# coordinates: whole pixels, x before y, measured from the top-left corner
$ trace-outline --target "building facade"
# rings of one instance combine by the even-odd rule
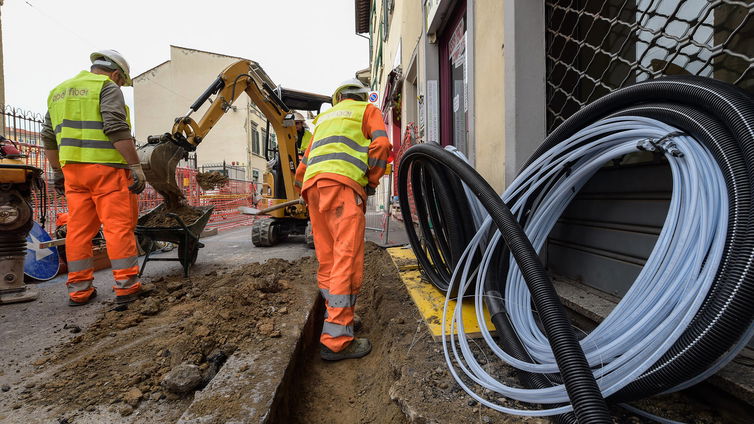
[[[381,95],[380,102],[396,151],[402,139],[415,128],[415,141],[457,146],[495,189],[502,192],[548,133],[580,108],[615,89],[650,78],[666,75],[691,74],[716,78],[750,90],[754,88],[754,22],[751,1],[599,0],[355,0],[356,32],[370,37],[370,68],[356,73]]]
[[[175,46],[171,46],[169,60],[139,75],[134,78],[134,110],[137,142],[144,143],[149,135],[157,135],[169,132],[176,117],[184,116],[193,102],[206,90],[224,68],[242,58]],[[266,138],[266,120],[261,112],[243,93],[234,103],[232,107],[214,127],[198,147],[196,153],[196,167],[205,170],[232,170],[228,175],[232,178],[260,182],[267,162],[264,156],[264,142]],[[191,116],[198,121],[211,104],[207,102]]]
[[[399,151],[402,138],[407,136],[418,142],[434,142],[456,145],[497,190],[503,190],[505,174],[505,104],[503,46],[504,2],[496,0],[474,0],[464,1],[442,0],[410,1],[388,0],[356,0],[356,32],[370,34],[370,56],[369,85],[380,94],[380,105],[385,115],[394,149]]]
[[[395,150],[400,150],[408,134],[413,142],[432,142],[455,146],[467,155],[474,167],[500,193],[550,132],[584,106],[613,91],[644,80],[670,75],[697,75],[727,82],[750,92],[754,91],[754,13],[753,1],[656,0],[356,0],[356,32],[370,35],[370,62],[368,82],[381,96],[382,108]],[[601,179],[603,190],[591,191],[588,183],[555,225],[542,254],[550,271],[620,297],[632,283],[644,265],[663,226],[671,193],[672,182],[667,164],[637,160],[622,170],[619,164],[606,164],[592,181]],[[644,175],[641,191],[629,183],[633,175]]]

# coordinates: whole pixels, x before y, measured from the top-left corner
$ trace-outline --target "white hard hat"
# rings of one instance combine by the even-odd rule
[[[121,71],[126,81],[124,85],[127,86],[132,86],[132,81],[130,75],[130,68],[127,61],[125,59],[118,51],[109,49],[101,50],[95,52],[90,55],[90,59],[93,65],[99,65],[111,69],[116,69]]]
[[[305,117],[300,113],[298,112],[294,112],[294,121],[305,121]]]
[[[334,92],[332,98],[332,105],[338,104],[338,96],[341,94],[360,94],[364,96],[365,101],[369,91],[360,80],[354,78],[347,80],[340,84],[338,88]]]

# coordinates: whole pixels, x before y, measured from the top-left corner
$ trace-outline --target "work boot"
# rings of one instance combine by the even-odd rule
[[[90,296],[85,300],[81,302],[74,301],[74,300],[69,297],[69,301],[68,305],[72,307],[82,306],[88,304],[93,299],[97,296],[97,292],[96,288],[95,288]]]
[[[371,352],[371,344],[367,338],[356,338],[343,350],[338,352],[334,352],[326,346],[321,344],[320,351],[320,355],[323,360],[332,361],[337,361],[345,359],[351,359],[364,357]]]
[[[140,292],[136,292],[131,294],[118,296],[115,297],[115,303],[118,304],[127,304],[132,302],[138,299]]]
[[[127,289],[118,289],[117,287],[113,287],[116,293],[115,304],[124,305],[132,302],[138,299],[140,295],[144,292],[143,287],[140,282],[134,285]],[[124,291],[133,291],[127,294],[117,295],[120,290],[121,294]]]

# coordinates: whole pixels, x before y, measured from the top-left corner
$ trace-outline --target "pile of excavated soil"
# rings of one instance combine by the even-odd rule
[[[140,226],[149,227],[179,227],[180,225],[173,217],[166,215],[169,213],[173,213],[179,216],[187,227],[195,222],[204,212],[200,209],[187,205],[180,205],[174,209],[164,208],[144,221],[139,223]]]
[[[503,414],[481,405],[471,398],[453,379],[446,366],[441,343],[434,341],[412,302],[387,252],[368,242],[365,264],[364,287],[357,301],[356,311],[362,318],[364,327],[357,336],[369,338],[374,346],[371,354],[361,359],[331,363],[320,360],[317,351],[310,352],[299,378],[294,384],[297,389],[297,397],[286,422],[303,424],[346,423],[550,423],[548,418],[523,417]],[[688,423],[724,423],[714,409],[681,395],[671,395],[640,402],[640,406],[660,415]],[[489,374],[509,385],[520,387],[514,369],[502,363],[485,346],[484,340],[470,342],[480,364]],[[653,422],[632,415],[617,407],[612,409],[615,423],[648,423]],[[488,399],[510,407],[527,408],[524,404],[506,399],[495,393],[483,389],[482,394]]]
[[[25,401],[48,409],[70,420],[80,411],[92,411],[103,408],[128,417],[136,410],[142,415],[141,404],[148,402],[168,412],[155,422],[174,422],[193,399],[193,391],[185,394],[173,394],[161,384],[166,374],[180,365],[192,364],[199,367],[204,381],[195,390],[201,389],[212,377],[219,365],[239,347],[252,343],[261,348],[273,348],[280,339],[280,323],[289,311],[310,307],[311,298],[298,295],[297,285],[311,285],[315,266],[313,259],[306,258],[293,262],[273,258],[263,264],[252,264],[233,269],[223,269],[188,279],[177,277],[161,278],[146,285],[147,296],[131,304],[124,310],[109,310],[89,328],[45,359],[36,375],[49,375],[36,384],[29,384],[30,394]]]
[[[199,186],[204,190],[213,190],[217,188],[221,187],[227,184],[229,180],[229,177],[217,171],[210,171],[212,172],[198,173],[196,176],[196,180]]]

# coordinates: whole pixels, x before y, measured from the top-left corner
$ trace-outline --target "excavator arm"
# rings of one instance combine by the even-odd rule
[[[138,149],[141,163],[148,181],[165,199],[168,207],[175,206],[186,200],[175,180],[175,172],[178,162],[197,147],[242,93],[246,93],[263,114],[274,130],[278,141],[278,151],[286,197],[289,199],[294,197],[294,175],[298,160],[295,145],[297,136],[292,113],[272,86],[272,82],[258,65],[248,60],[240,60],[227,67],[192,105],[186,115],[176,118],[171,131],[160,136],[149,136],[147,144]],[[215,96],[207,110],[198,122],[190,116],[197,111],[213,96]],[[310,100],[319,105],[328,100],[326,96],[304,93],[310,96]]]

